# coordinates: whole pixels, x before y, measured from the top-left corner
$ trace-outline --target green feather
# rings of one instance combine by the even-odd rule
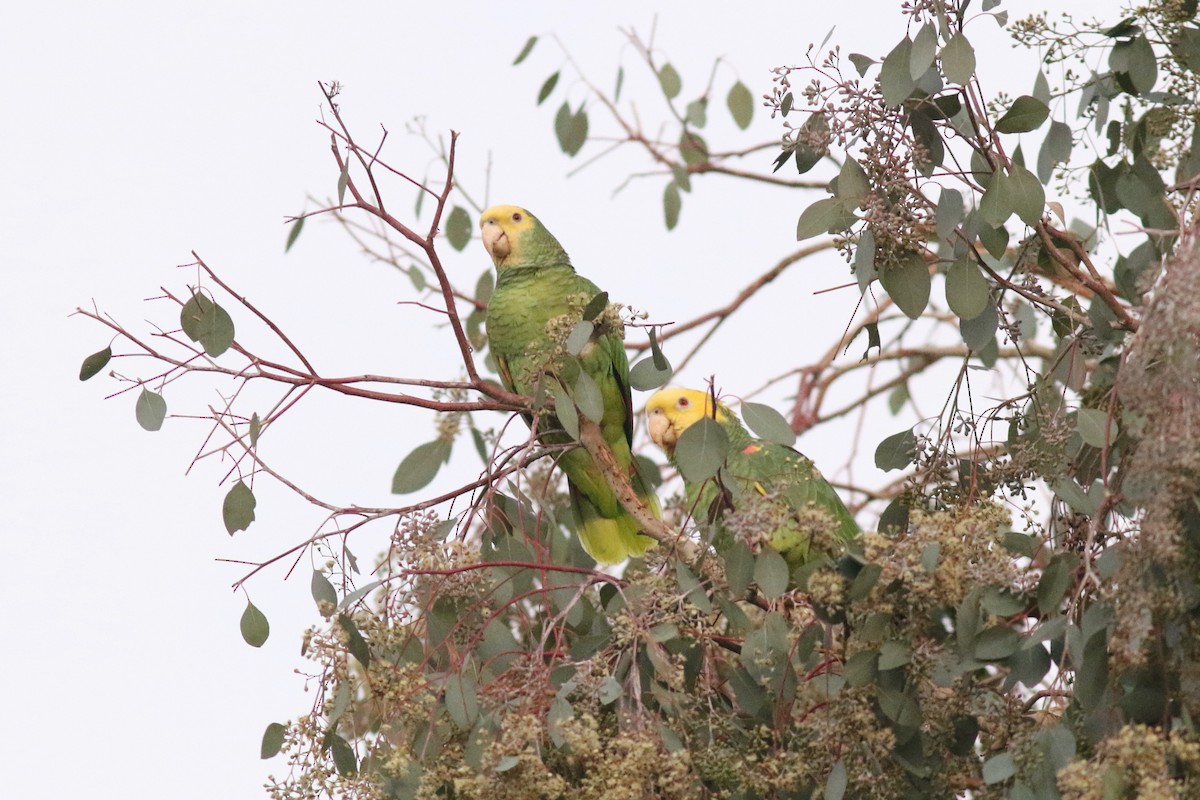
[[[727,524],[726,514],[733,514],[741,525],[763,529],[770,543],[795,568],[840,549],[840,542],[848,541],[860,534],[860,528],[834,489],[817,470],[812,461],[791,447],[752,437],[732,412],[722,406],[723,414],[720,423],[730,441],[730,451],[717,479],[686,487],[697,514]]]

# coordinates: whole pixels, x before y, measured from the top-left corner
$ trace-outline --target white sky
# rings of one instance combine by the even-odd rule
[[[210,2],[186,11],[165,3],[22,3],[6,10],[0,33],[0,62],[6,90],[0,148],[0,264],[4,270],[1,410],[8,426],[0,475],[10,567],[0,593],[11,619],[0,669],[6,700],[0,738],[0,783],[10,797],[250,797],[282,761],[257,758],[263,728],[306,711],[312,699],[296,674],[301,632],[315,621],[307,559],[288,582],[274,569],[250,584],[251,597],[272,622],[272,638],[258,651],[243,644],[237,628],[246,597],[228,590],[239,571],[215,558],[255,558],[309,536],[319,518],[303,504],[259,482],[258,522],[231,541],[220,523],[222,468],[208,464],[182,476],[205,431],[195,423],[170,419],[159,434],[146,434],[133,421],[133,395],[101,401],[115,386],[106,374],[80,385],[79,362],[110,339],[96,324],[68,313],[93,301],[133,327],[176,318],[163,304],[142,303],[162,285],[181,292],[195,272],[175,270],[195,251],[288,330],[326,373],[371,372],[456,378],[448,333],[430,333],[427,316],[395,301],[414,298],[407,278],[365,261],[335,226],[313,220],[287,257],[283,217],[302,208],[306,194],[331,195],[337,178],[318,116],[317,80],[343,81],[342,105],[360,138],[371,139],[383,124],[391,131],[385,157],[420,177],[432,163],[425,147],[404,132],[406,122],[423,114],[431,131],[462,130],[460,177],[482,199],[484,166],[491,159],[490,202],[516,202],[536,212],[564,243],[579,269],[619,299],[651,311],[655,320],[684,320],[711,308],[794,247],[795,218],[818,194],[745,187],[721,176],[695,180],[676,232],[663,230],[660,175],[611,195],[625,173],[647,167],[640,156],[610,158],[574,177],[552,134],[553,113],[566,91],[576,105],[584,90],[565,76],[549,103],[535,108],[536,90],[564,59],[547,39],[521,67],[508,66],[530,33],[556,33],[599,85],[611,88],[619,58],[627,73],[625,94],[648,122],[663,114],[618,26],[649,32],[654,15],[643,2],[573,4]],[[802,61],[805,47],[838,23],[830,43],[879,57],[900,37],[898,4],[887,0],[826,3],[746,1],[736,4],[658,3],[656,44],[684,76],[684,94],[700,92],[716,55],[723,55],[756,96],[769,89],[769,67]],[[270,440],[267,454],[301,483],[336,501],[386,505],[392,470],[413,445],[432,438],[429,417],[404,409],[312,396]],[[730,392],[749,392],[772,374],[810,359],[838,337],[856,300],[854,291],[813,297],[810,290],[845,282],[845,267],[834,256],[795,267],[733,323],[680,382],[696,384],[715,371]],[[1037,67],[984,19],[968,29],[989,75],[1015,92],[1029,91]],[[734,73],[723,71],[710,113],[710,145],[774,140],[781,129],[759,110],[746,137],[734,138],[722,101]],[[469,287],[490,262],[477,241],[462,254],[443,248],[446,266]],[[816,461],[845,459],[847,427],[801,440]],[[217,400],[214,389],[177,385],[166,393],[173,412]],[[1116,19],[1115,2],[1071,4]],[[413,192],[396,188],[393,206],[410,213]],[[1035,3],[1012,3],[1013,18],[1039,9]],[[592,132],[612,130],[593,108]],[[786,390],[766,398],[783,409]]]

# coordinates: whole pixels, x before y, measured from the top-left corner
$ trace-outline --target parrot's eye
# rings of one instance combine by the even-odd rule
[[[521,213],[517,212],[512,213],[512,222],[520,222],[523,218]]]
[[[686,408],[690,406],[690,401],[686,398],[680,398],[677,404],[679,408]]]

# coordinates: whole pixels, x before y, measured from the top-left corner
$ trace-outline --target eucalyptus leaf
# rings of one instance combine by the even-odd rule
[[[240,620],[240,631],[245,642],[255,648],[261,647],[267,640],[269,636],[269,623],[264,614],[249,601]]]
[[[950,241],[956,228],[964,220],[964,204],[961,192],[954,189],[945,188],[940,191],[937,209],[937,232],[938,238],[944,241]]]
[[[912,654],[911,648],[907,643],[896,640],[884,641],[879,650],[879,656],[876,668],[881,671],[891,670],[910,663]]]
[[[784,416],[770,406],[763,404],[744,401],[741,405],[741,414],[748,427],[760,438],[788,446],[794,445],[796,439],[796,435]]]
[[[112,356],[112,350],[110,346],[88,356],[82,363],[79,374],[79,380],[84,381],[88,380],[100,372],[109,362]]]
[[[824,800],[843,800],[848,784],[847,769],[843,758],[837,760],[826,779],[823,795]]]
[[[135,416],[139,424],[143,429],[153,432],[161,429],[167,410],[167,405],[162,396],[143,387],[142,391],[135,404]]]
[[[588,130],[588,119],[582,103],[577,111],[573,112],[565,101],[556,113],[555,124],[556,137],[563,152],[572,157],[578,153],[586,141]]]
[[[1001,133],[1018,133],[1031,131],[1037,129],[1045,121],[1049,114],[1049,109],[1046,104],[1029,95],[1020,95],[996,123],[994,128]]]
[[[902,312],[911,319],[918,319],[927,307],[931,289],[931,279],[929,268],[921,254],[915,252],[911,252],[903,256],[900,264],[883,269],[880,274],[880,282]]]
[[[579,356],[583,349],[588,344],[595,329],[595,324],[585,317],[573,327],[565,343],[565,347],[568,353],[573,356]]]
[[[265,730],[261,741],[260,754],[260,759],[268,759],[273,757],[281,751],[287,729],[285,725],[278,723],[270,723]]]
[[[1016,774],[1016,764],[1012,755],[1007,752],[1002,752],[985,761],[982,768],[982,776],[985,783],[989,785],[1002,782],[1010,778]]]
[[[560,72],[555,70],[545,81],[542,85],[537,96],[537,105],[541,105],[549,96],[553,91],[556,86],[560,76]]]
[[[960,319],[960,333],[964,342],[972,351],[979,352],[993,342],[998,325],[998,315],[994,303],[988,303],[980,314],[970,319]]]
[[[1040,149],[1037,164],[1037,178],[1044,184],[1052,179],[1054,166],[1069,160],[1073,146],[1073,136],[1070,126],[1057,120],[1053,120]]]
[[[513,61],[513,65],[519,65],[532,51],[538,40],[538,36],[534,35],[529,37]]]
[[[402,460],[394,474],[391,488],[392,494],[406,494],[420,490],[431,482],[441,467],[449,458],[451,451],[451,441],[437,439],[417,446]]]
[[[629,378],[630,386],[637,391],[648,391],[665,385],[670,379],[673,373],[670,367],[664,370],[657,367],[653,358],[648,356],[633,365],[630,370]]]
[[[724,463],[729,451],[728,437],[723,428],[710,417],[705,417],[690,426],[680,435],[676,444],[675,456],[680,472],[686,481],[698,484],[714,476]]]
[[[1117,438],[1119,431],[1117,419],[1110,419],[1108,412],[1098,409],[1081,409],[1077,412],[1076,429],[1085,443],[1093,447],[1104,448]]]
[[[727,106],[738,128],[744,130],[748,127],[752,119],[754,107],[754,100],[750,90],[739,80],[731,88],[726,98]]]
[[[1038,607],[1044,615],[1050,615],[1055,611],[1068,590],[1074,582],[1074,576],[1079,564],[1079,556],[1073,553],[1060,553],[1052,558],[1043,571],[1036,593]]]
[[[452,208],[445,221],[445,231],[448,243],[457,251],[463,251],[469,242],[473,227],[470,216],[466,210],[457,205]]]
[[[1012,208],[1022,221],[1032,227],[1039,223],[1043,214],[1045,205],[1045,188],[1033,173],[1014,162],[1011,168],[1005,186]]]
[[[341,612],[337,618],[338,625],[346,636],[346,646],[350,653],[364,668],[369,666],[372,656],[368,645],[351,616]]]
[[[335,732],[331,730],[327,732],[325,741],[334,762],[335,767],[339,775],[349,777],[357,774],[358,770],[357,759],[352,746],[342,737]]]
[[[452,674],[447,678],[444,688],[444,703],[450,718],[460,730],[469,730],[477,720],[479,711],[477,682],[471,671],[464,667],[462,672]]]
[[[677,181],[671,180],[664,189],[663,199],[664,219],[667,230],[673,230],[677,225],[679,220],[681,209],[681,195]]]
[[[310,582],[310,590],[320,612],[324,603],[330,610],[327,615],[338,606],[338,600],[337,593],[333,585],[320,570],[314,570]]]
[[[609,296],[607,292],[601,291],[594,296],[583,309],[580,317],[584,320],[594,320],[602,314],[609,306]]]
[[[981,661],[995,661],[1007,658],[1017,651],[1021,643],[1021,635],[1015,630],[1003,625],[997,625],[983,630],[976,636],[974,644],[974,657]]]
[[[255,519],[256,500],[251,489],[242,481],[238,481],[229,491],[224,498],[222,510],[223,521],[227,531],[231,535],[238,531],[247,529]]]
[[[976,60],[973,47],[963,33],[959,31],[946,43],[941,52],[942,68],[947,80],[953,84],[964,85],[968,84],[974,75],[976,66]]]
[[[754,567],[754,580],[765,598],[769,600],[780,597],[786,591],[790,572],[786,561],[777,551],[769,547],[764,547],[756,557]]]
[[[945,290],[947,303],[953,312],[962,319],[971,319],[982,313],[990,301],[989,285],[977,266],[964,256],[953,263],[947,271],[945,279]]]
[[[906,429],[883,439],[875,450],[875,463],[877,467],[886,471],[905,468],[913,462],[916,456],[916,437],[911,429]]]
[[[678,72],[670,63],[665,63],[658,72],[658,77],[660,86],[667,99],[673,99],[680,94],[682,87],[682,82]]]
[[[824,233],[832,233],[848,230],[858,219],[847,201],[833,196],[815,201],[802,212],[797,224],[796,239],[803,240]]]
[[[909,73],[912,80],[919,81],[932,64],[936,53],[937,36],[933,23],[927,22],[918,31],[912,42],[909,55]]]
[[[286,238],[285,249],[285,253],[290,250],[298,238],[303,228],[306,217],[301,216],[292,223]]]
[[[870,194],[871,187],[867,173],[858,161],[847,155],[836,179],[836,196],[841,199],[854,202],[855,206],[861,206]]]
[[[589,419],[598,424],[602,421],[604,413],[604,401],[602,393],[597,383],[588,372],[580,371],[574,387],[574,401],[579,410]]]
[[[896,108],[913,93],[917,86],[917,82],[910,73],[912,41],[906,37],[895,46],[884,59],[882,63],[879,79],[884,101],[889,108]]]

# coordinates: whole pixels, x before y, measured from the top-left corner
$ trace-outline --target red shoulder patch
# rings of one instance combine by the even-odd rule
[[[760,446],[753,444],[748,444],[742,449],[743,454],[752,454],[762,449]]]

